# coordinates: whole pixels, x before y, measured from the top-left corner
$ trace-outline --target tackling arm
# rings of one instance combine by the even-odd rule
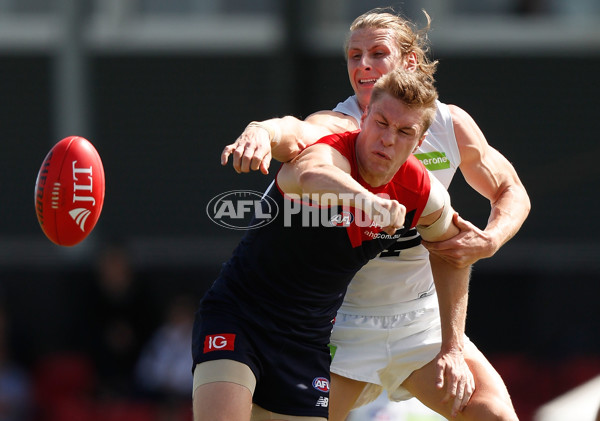
[[[520,228],[530,211],[530,201],[527,193],[512,164],[500,153],[488,144],[482,132],[470,115],[458,107],[450,106],[456,138],[461,156],[460,169],[469,185],[490,201],[491,211],[486,228],[482,230],[456,216],[455,221],[462,232],[451,240],[437,243],[424,242],[425,246],[432,252],[458,266],[468,266],[480,259],[490,257],[496,253]]]
[[[274,158],[281,162],[287,162],[293,159],[307,146],[312,144],[322,137],[331,134],[354,130],[358,128],[358,123],[351,117],[332,111],[320,111],[309,116],[303,121],[291,116],[271,119],[260,122],[254,122],[248,125],[244,131],[233,144],[227,145],[224,149],[221,156],[221,164],[226,165],[230,155],[233,155],[233,167],[239,173],[254,170],[260,170],[263,174],[267,174],[271,159]]]

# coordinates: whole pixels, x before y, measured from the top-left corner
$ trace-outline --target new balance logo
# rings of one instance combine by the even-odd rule
[[[90,210],[83,208],[76,208],[68,212],[70,215],[83,232],[85,232],[85,223],[91,212]]]
[[[328,399],[330,398],[324,397],[319,397],[315,406],[320,407],[328,407]]]

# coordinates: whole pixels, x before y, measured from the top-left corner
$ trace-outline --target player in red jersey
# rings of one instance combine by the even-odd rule
[[[430,241],[444,240],[460,232],[452,221],[452,210],[447,192],[411,154],[422,141],[435,113],[436,91],[430,78],[420,73],[411,73],[399,69],[378,80],[368,111],[363,118],[363,131],[329,136],[304,151],[293,162],[283,165],[276,178],[276,186],[266,193],[285,208],[286,201],[302,201],[302,207],[316,207],[328,213],[329,221],[335,221],[340,212],[353,215],[346,224],[303,225],[302,215],[289,215],[247,233],[213,285],[203,299],[196,317],[193,340],[194,370],[194,416],[196,421],[231,420],[324,420],[328,418],[330,357],[328,347],[331,323],[343,298],[345,289],[357,270],[395,241],[405,232],[415,227]],[[436,282],[452,285],[456,300],[465,300],[467,292],[469,268],[457,268],[442,260],[433,258],[439,270]],[[467,401],[474,388],[472,378],[467,378],[461,390]],[[333,196],[339,199],[334,203],[308,203],[306,194],[310,200]]]
[[[416,152],[431,173],[447,187],[458,168],[473,188],[489,200],[491,210],[487,226],[482,230],[456,216],[461,233],[449,240],[435,243],[423,242],[416,231],[407,234],[361,269],[350,284],[332,333],[332,345],[336,350],[331,369],[332,373],[330,413],[332,421],[344,420],[351,409],[369,402],[385,390],[391,400],[400,401],[414,396],[431,408],[447,417],[455,415],[462,420],[517,419],[510,397],[500,376],[474,344],[451,321],[465,317],[466,302],[447,303],[449,292],[434,284],[427,248],[450,262],[463,267],[483,258],[490,257],[519,230],[530,209],[529,197],[510,162],[489,144],[471,116],[457,106],[444,104],[438,101],[438,111],[425,140]],[[250,124],[235,142],[223,149],[222,164],[232,155],[234,168],[239,172],[259,169],[266,174],[271,157],[284,161],[291,159],[305,147],[327,134],[358,129],[375,80],[397,66],[432,75],[437,65],[426,57],[426,28],[419,30],[410,22],[386,10],[375,9],[360,16],[352,23],[346,46],[348,74],[355,94],[331,110],[315,112],[303,121],[288,116]],[[439,387],[443,369],[456,370],[457,378],[464,378],[465,362],[475,376],[476,390],[466,410],[456,414],[463,403],[460,387],[446,391]]]

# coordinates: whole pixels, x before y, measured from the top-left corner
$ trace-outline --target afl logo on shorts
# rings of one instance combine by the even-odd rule
[[[354,216],[351,212],[347,211],[342,211],[342,212],[338,214],[331,217],[330,221],[329,221],[332,226],[343,227],[347,227],[351,225],[354,220]]]
[[[328,393],[329,391],[329,382],[327,378],[322,377],[318,377],[313,380],[312,384],[315,389],[324,392]]]

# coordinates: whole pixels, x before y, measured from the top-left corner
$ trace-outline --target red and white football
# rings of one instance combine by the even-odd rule
[[[38,174],[35,186],[35,207],[39,223],[46,236],[57,245],[66,246],[73,246],[84,240],[91,232],[97,223],[103,206],[105,191],[105,179],[103,166],[98,152],[90,142],[83,137],[71,136],[60,140],[49,152],[43,162]]]

